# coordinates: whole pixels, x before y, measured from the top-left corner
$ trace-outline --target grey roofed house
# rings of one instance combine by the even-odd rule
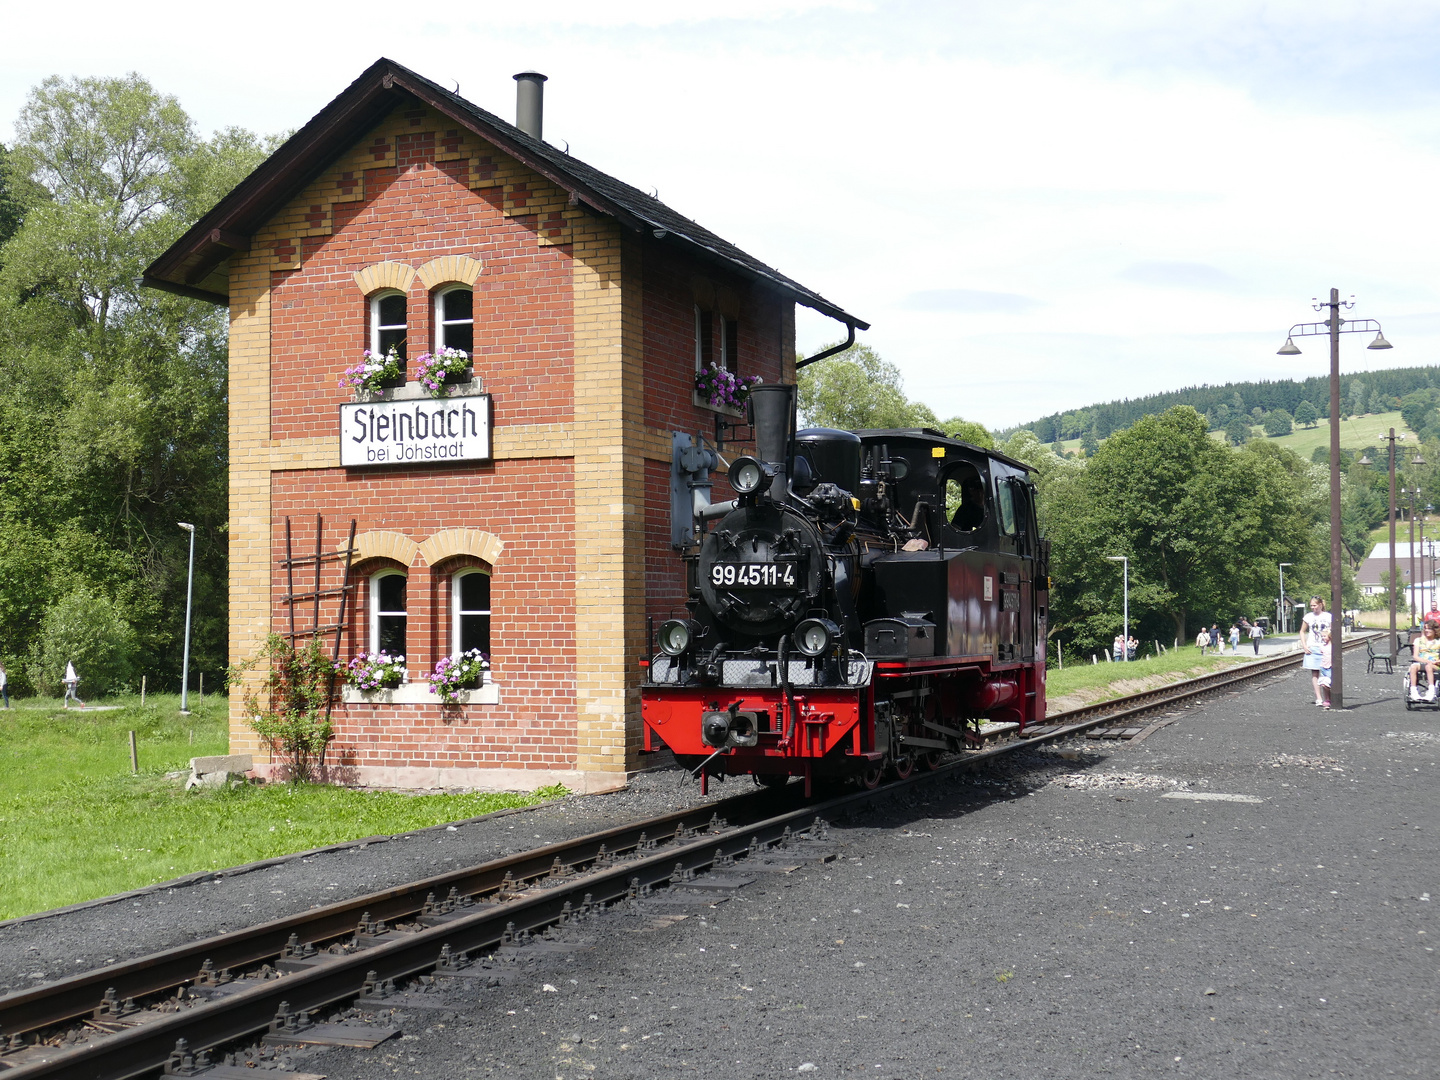
[[[1387,541],[1376,544],[1357,572],[1357,583],[1366,595],[1372,595],[1381,591],[1383,580],[1382,576],[1389,573],[1390,546]],[[1435,574],[1434,557],[1440,554],[1440,547],[1429,543],[1422,551],[1422,545],[1417,541],[1414,545],[1415,573],[1418,580],[1417,589],[1426,590],[1432,586]],[[1396,567],[1399,580],[1408,587],[1411,579],[1411,543],[1397,541],[1395,547]]]

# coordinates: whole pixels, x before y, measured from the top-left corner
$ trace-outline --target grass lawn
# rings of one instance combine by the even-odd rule
[[[0,916],[8,918],[128,890],[201,870],[212,870],[366,836],[399,833],[509,807],[531,805],[564,792],[559,788],[541,794],[411,795],[315,786],[263,785],[183,793],[183,780],[166,779],[166,771],[188,770],[190,757],[226,753],[227,699],[212,695],[188,717],[178,715],[179,695],[150,695],[142,709],[137,696],[102,702],[122,708],[104,712],[62,711],[55,699],[24,699],[0,716]],[[127,731],[137,731],[140,773],[130,772]]]
[[[1156,685],[1186,679],[1257,659],[1247,640],[1242,640],[1240,653],[1233,655],[1227,652],[1223,658],[1209,652],[1202,658],[1197,646],[1189,645],[1169,649],[1158,657],[1153,656],[1126,663],[1090,663],[1088,657],[1081,663],[1068,663],[1063,670],[1052,669],[1047,672],[1046,683],[1047,698],[1052,700],[1073,695],[1081,695],[1089,702],[1122,696],[1134,691],[1134,687],[1114,685],[1142,679],[1157,679]]]

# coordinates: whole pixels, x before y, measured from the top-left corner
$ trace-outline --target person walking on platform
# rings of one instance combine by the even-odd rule
[[[1316,707],[1322,707],[1326,704],[1320,683],[1322,666],[1323,634],[1331,629],[1332,615],[1326,611],[1323,599],[1317,595],[1310,598],[1310,610],[1303,619],[1301,630],[1301,645],[1304,651],[1302,667],[1311,672]]]
[[[1238,646],[1240,638],[1240,629],[1238,624],[1232,624],[1229,631],[1229,641],[1232,654],[1238,653]]]
[[[1122,662],[1125,658],[1125,639],[1122,633],[1114,638],[1112,655],[1115,662]]]
[[[1203,626],[1196,637],[1196,644],[1199,648],[1201,656],[1205,655],[1207,647],[1211,644],[1211,640],[1209,632]]]
[[[1249,636],[1256,656],[1259,655],[1260,642],[1264,635],[1264,632],[1258,623],[1251,623],[1249,629]]]
[[[4,707],[7,711],[11,708],[8,695],[7,678],[3,663],[0,663],[0,695],[3,695]]]

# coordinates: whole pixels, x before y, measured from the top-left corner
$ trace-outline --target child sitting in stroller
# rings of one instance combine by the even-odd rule
[[[1413,645],[1414,660],[1409,669],[1410,700],[1436,702],[1436,668],[1440,661],[1440,637],[1437,633],[1435,624],[1426,621],[1420,638],[1416,639]],[[1423,665],[1428,683],[1428,690],[1422,699],[1417,683],[1418,673]]]

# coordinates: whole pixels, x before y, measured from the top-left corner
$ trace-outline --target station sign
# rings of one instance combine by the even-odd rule
[[[487,461],[492,459],[492,399],[489,393],[448,399],[414,399],[340,404],[340,454],[342,466],[447,464],[459,461]]]

